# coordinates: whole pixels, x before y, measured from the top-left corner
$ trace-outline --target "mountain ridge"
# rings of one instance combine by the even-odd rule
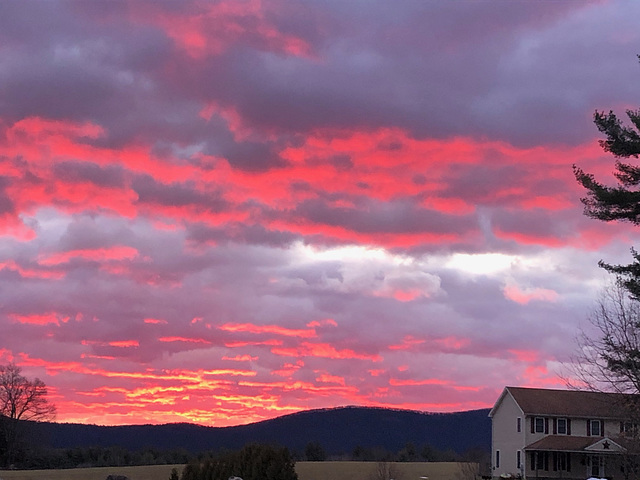
[[[119,446],[131,450],[149,447],[161,449],[183,448],[189,452],[196,453],[209,450],[238,449],[250,442],[273,443],[288,447],[292,451],[302,452],[309,442],[319,442],[329,455],[352,452],[355,447],[371,448],[380,447],[396,452],[410,442],[416,445],[428,445],[439,450],[452,450],[459,454],[476,447],[489,452],[490,446],[491,424],[488,415],[489,409],[483,409],[448,413],[438,413],[379,407],[344,406],[340,407],[306,410],[248,424],[224,427],[206,426],[185,422],[177,423],[104,426],[86,424],[45,422],[32,424],[30,429],[34,435],[45,440],[53,448],[67,448],[97,446]]]

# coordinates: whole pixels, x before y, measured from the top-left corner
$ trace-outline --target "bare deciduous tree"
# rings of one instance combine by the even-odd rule
[[[621,458],[622,476],[626,479],[637,478],[640,471],[640,383],[640,302],[619,279],[605,289],[589,317],[590,329],[581,331],[578,337],[578,354],[573,358],[571,371],[579,384],[575,386],[595,391],[603,391],[619,394],[611,398],[609,408],[612,415],[620,418],[621,422],[620,436],[616,440],[625,448]]]
[[[46,385],[39,379],[30,380],[23,376],[19,367],[12,363],[0,367],[0,427],[3,437],[5,449],[4,455],[7,465],[12,464],[20,434],[20,422],[25,420],[38,421],[52,420],[55,416],[56,410],[55,406],[48,401]]]
[[[394,462],[378,462],[375,467],[375,469],[370,476],[370,480],[402,480],[402,474],[397,468]]]
[[[593,390],[632,394],[640,393],[640,302],[630,297],[629,293],[619,281],[606,287],[588,319],[591,328],[581,331],[578,337],[578,352],[572,360],[572,370],[581,386]]]
[[[475,480],[479,477],[480,473],[480,466],[478,463],[470,462],[459,462],[459,471],[455,475],[456,480]]]

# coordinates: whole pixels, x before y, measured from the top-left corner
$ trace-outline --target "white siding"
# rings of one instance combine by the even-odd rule
[[[529,427],[525,422],[525,418],[521,410],[514,400],[510,393],[507,392],[498,407],[494,412],[492,419],[492,473],[493,477],[497,477],[504,473],[510,473],[515,476],[519,471],[516,464],[517,460],[517,450],[524,450],[525,442],[525,433]],[[498,469],[495,465],[496,455],[496,450],[500,450],[500,465]],[[517,417],[522,418],[522,425],[521,432],[517,432]],[[523,468],[526,461],[524,453],[521,458]]]

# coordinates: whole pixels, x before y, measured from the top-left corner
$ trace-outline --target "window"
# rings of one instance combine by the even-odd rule
[[[634,436],[638,434],[638,425],[634,423],[628,422],[621,422],[620,427],[620,433],[623,433],[629,436]]]
[[[535,433],[544,433],[545,429],[545,422],[543,417],[535,417]]]
[[[588,433],[592,436],[601,436],[602,434],[602,428],[601,421],[599,420],[589,420],[590,432]]]
[[[521,461],[521,452],[519,449],[516,453],[516,463],[517,469],[521,469],[522,468]]]
[[[566,452],[554,452],[554,471],[564,471],[571,472],[570,458],[570,454]]]
[[[496,450],[495,464],[495,468],[500,468],[500,451],[498,450]]]
[[[548,470],[548,452],[532,452],[534,457],[534,461],[531,466],[536,470]]]
[[[567,428],[567,419],[565,418],[561,418],[557,419],[557,434],[566,435],[568,431]]]
[[[519,417],[517,419],[517,431],[519,434],[522,430],[522,419],[523,418]]]

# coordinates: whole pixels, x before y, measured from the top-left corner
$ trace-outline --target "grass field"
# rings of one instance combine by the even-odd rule
[[[158,466],[112,467],[67,469],[63,470],[0,471],[0,480],[105,480],[108,475],[113,474],[125,475],[131,480],[168,480],[172,469],[177,468],[178,472],[182,472],[183,465],[160,465]],[[382,480],[375,474],[378,466],[377,462],[298,462],[295,467],[300,480]],[[392,479],[397,480],[461,480],[467,480],[470,478],[464,474],[469,471],[463,464],[455,463],[442,463],[406,462],[387,464],[391,469]]]
[[[155,465],[153,466],[116,467],[81,468],[75,469],[47,470],[24,470],[0,471],[0,480],[105,480],[107,476],[111,474],[118,475],[125,475],[131,480],[169,480],[172,468],[177,468],[180,474],[184,465]]]
[[[300,462],[296,463],[296,471],[300,480],[382,480],[376,474],[378,464],[374,462]],[[470,471],[468,464],[464,464],[449,462],[401,462],[388,464],[391,470],[390,478],[397,480],[437,480],[469,480],[468,476],[464,474]],[[470,479],[473,480],[473,474]]]

